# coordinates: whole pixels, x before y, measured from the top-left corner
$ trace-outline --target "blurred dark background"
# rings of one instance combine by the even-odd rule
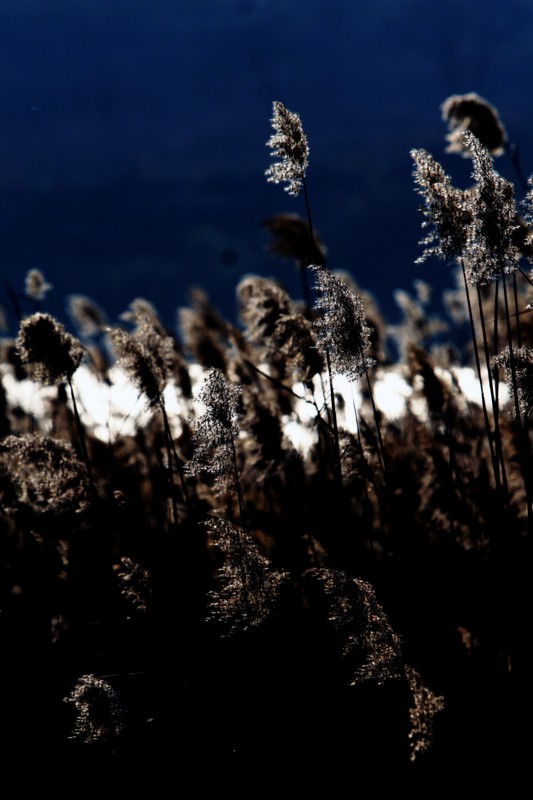
[[[294,198],[264,180],[273,99],[300,113],[311,147],[308,181],[315,225],[329,250],[329,266],[350,271],[362,287],[373,292],[388,319],[395,321],[394,289],[411,290],[413,280],[421,277],[441,288],[452,284],[449,269],[440,263],[416,265],[421,219],[411,177],[410,148],[423,146],[444,163],[460,186],[468,183],[470,166],[464,159],[444,154],[446,126],[440,117],[440,104],[450,94],[476,91],[497,107],[511,139],[519,144],[525,174],[533,172],[533,3],[529,0],[351,0],[0,0],[0,213],[1,303],[9,312],[6,285],[21,293],[26,272],[37,266],[54,286],[45,308],[65,320],[65,297],[73,292],[91,296],[114,320],[139,295],[153,302],[168,325],[173,325],[177,307],[186,303],[188,287],[200,284],[226,316],[235,318],[235,286],[244,273],[279,277],[296,298],[301,289],[294,267],[266,253],[268,237],[260,222],[281,211],[305,213],[303,197]],[[506,156],[497,160],[500,171],[514,178]]]

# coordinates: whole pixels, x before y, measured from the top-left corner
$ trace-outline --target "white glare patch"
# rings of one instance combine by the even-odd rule
[[[109,371],[110,384],[101,379],[87,367],[81,366],[74,375],[73,382],[82,422],[100,439],[107,442],[112,441],[118,436],[126,436],[133,435],[138,425],[144,425],[150,417],[150,412],[146,411],[145,401],[120,367],[113,366]]]
[[[374,394],[376,405],[384,414],[388,419],[395,420],[401,417],[405,413],[407,399],[412,396],[412,389],[406,381],[396,372],[391,371],[385,372],[381,371],[378,376],[374,386]]]
[[[10,371],[4,370],[1,378],[9,405],[13,408],[17,407],[21,408],[24,412],[40,420],[46,420],[50,415],[50,401],[54,399],[57,395],[57,387],[43,386],[29,379],[17,381]]]
[[[145,425],[154,413],[159,412],[147,409],[145,398],[141,395],[124,370],[116,366],[109,369],[110,384],[104,381],[88,368],[81,366],[74,375],[73,382],[82,421],[97,437],[106,442],[113,441],[116,437],[134,435],[137,427]],[[182,429],[180,418],[183,408],[183,403],[175,386],[169,383],[163,394],[168,419],[174,435],[179,435]]]
[[[104,380],[83,364],[75,373],[73,380],[76,399],[83,423],[97,437],[105,442],[114,441],[117,437],[134,435],[138,427],[145,425],[154,413],[160,413],[148,409],[146,402],[123,369],[115,365],[109,369],[108,380]],[[328,376],[315,376],[313,394],[303,383],[295,383],[292,391],[302,399],[295,399],[293,413],[282,420],[285,434],[294,447],[305,456],[317,439],[316,420],[318,413],[325,421],[331,404],[330,389]],[[423,394],[423,386],[418,386],[416,393],[402,376],[399,367],[392,367],[386,370],[378,370],[371,377],[376,405],[389,420],[398,420],[405,412],[407,407],[421,420],[427,420],[427,404]],[[12,408],[19,407],[39,421],[41,430],[48,430],[50,423],[50,401],[57,397],[57,387],[42,386],[29,379],[17,381],[8,367],[3,367],[0,372],[8,403]],[[351,382],[341,375],[336,375],[333,381],[339,427],[353,433],[357,432],[357,414],[362,404],[360,381]],[[453,367],[449,370],[435,368],[435,374],[456,394],[457,399],[481,405],[481,394],[476,371],[467,367]],[[202,413],[202,404],[184,400],[178,387],[171,383],[164,391],[165,406],[173,434],[178,436],[182,429],[181,419]],[[197,398],[204,383],[206,369],[192,363],[189,367],[193,397]],[[502,407],[510,400],[506,383],[499,383],[499,403]],[[487,382],[484,386],[487,408],[491,409],[489,388]]]
[[[296,419],[291,419],[286,416],[282,418],[283,430],[285,435],[295,449],[305,457],[316,442],[316,435],[314,426],[305,425],[300,421]]]
[[[435,374],[448,385],[453,385],[453,381],[455,380],[464,396],[467,401],[482,406],[482,400],[479,380],[476,371],[469,367],[452,367],[450,371],[439,368],[435,368]],[[498,385],[498,391],[499,405],[503,406],[509,401],[509,392],[506,384],[501,381]],[[490,391],[488,378],[483,377],[483,390],[488,409],[491,408],[490,399]]]

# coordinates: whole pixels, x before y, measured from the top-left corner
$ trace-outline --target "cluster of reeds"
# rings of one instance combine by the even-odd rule
[[[163,324],[147,300],[135,300],[119,325],[109,326],[102,312],[86,298],[72,298],[70,308],[77,338],[42,309],[49,286],[39,272],[28,274],[25,297],[9,296],[21,323],[16,337],[2,340],[0,479],[3,584],[0,623],[4,670],[2,723],[19,752],[55,754],[88,763],[106,759],[187,771],[196,758],[213,764],[213,782],[261,770],[290,776],[302,786],[371,774],[382,765],[389,776],[422,775],[452,763],[457,770],[505,769],[520,749],[510,706],[526,685],[528,559],[532,520],[531,451],[528,419],[532,408],[533,350],[529,277],[521,260],[531,253],[532,190],[521,215],[515,205],[513,186],[495,171],[491,155],[506,150],[507,137],[496,111],[475,94],[446,101],[452,146],[472,159],[474,187],[456,189],[439,163],[423,150],[413,150],[414,173],[427,228],[423,258],[435,255],[452,263],[462,281],[447,293],[450,321],[427,315],[429,285],[419,280],[416,297],[397,292],[404,321],[389,329],[374,302],[347,274],[330,270],[313,224],[306,176],[310,152],[299,116],[275,102],[269,146],[276,159],[266,177],[305,199],[305,217],[283,213],[267,221],[274,253],[293,260],[302,277],[302,301],[295,302],[279,283],[247,275],[238,284],[239,324],[224,320],[201,289],[192,289],[190,306],[180,309],[176,333]],[[106,440],[85,422],[84,395],[76,376],[85,362],[103,388],[113,383],[120,366],[146,405],[131,434],[110,429]],[[377,393],[402,381],[404,407],[390,415]],[[15,388],[52,386],[37,414]],[[476,372],[480,403],[461,390],[461,376]],[[452,324],[468,324],[470,341],[453,336]]]

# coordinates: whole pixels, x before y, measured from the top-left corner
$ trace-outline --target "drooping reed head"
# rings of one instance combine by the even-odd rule
[[[401,675],[402,667],[401,643],[399,637],[395,634],[387,616],[378,601],[374,589],[368,582],[352,577],[340,570],[320,569],[312,576],[324,592],[328,607],[328,619],[339,633],[343,656],[350,659],[353,671],[351,685],[371,681],[382,683],[388,680],[397,678]]]
[[[307,140],[299,114],[289,111],[280,101],[274,101],[273,106],[273,115],[271,121],[275,133],[268,140],[267,145],[272,151],[271,155],[281,159],[271,165],[265,172],[268,182],[277,183],[286,183],[285,189],[290,195],[297,196],[302,186],[308,164],[309,149]]]
[[[421,210],[425,218],[422,224],[422,228],[429,228],[428,233],[420,243],[424,248],[423,254],[416,260],[420,264],[432,255],[447,261],[453,261],[465,251],[468,238],[468,228],[471,223],[472,214],[468,194],[452,186],[451,180],[442,167],[429,153],[422,149],[413,149],[410,154],[414,162],[413,174],[417,193],[424,199],[424,205]]]
[[[520,252],[514,241],[514,232],[517,226],[517,214],[514,198],[514,186],[495,171],[492,158],[487,148],[468,130],[462,134],[465,146],[471,155],[473,166],[473,174],[476,184],[470,196],[472,216],[471,226],[468,233],[467,246],[464,254],[469,266],[469,278],[471,282],[485,284],[517,269]]]
[[[425,248],[419,262],[432,255],[449,261],[462,258],[468,269],[468,277],[471,283],[486,284],[516,269],[520,253],[515,243],[515,231],[518,225],[513,185],[496,172],[489,150],[467,129],[461,133],[463,146],[472,159],[475,184],[470,190],[459,190],[452,186],[451,180],[440,165],[425,150],[414,150],[410,152],[415,164],[414,175],[416,190],[424,199],[423,213],[425,217],[423,227],[432,227],[421,243]]]
[[[117,362],[127,373],[147,400],[150,408],[161,406],[163,402],[163,393],[169,378],[167,366],[167,356],[163,347],[158,351],[148,347],[142,340],[119,328],[111,330],[110,335],[112,346],[117,358]],[[163,346],[165,340],[161,340]]]
[[[410,666],[406,666],[406,676],[411,693],[413,705],[409,708],[409,715],[411,726],[409,734],[410,754],[410,760],[414,762],[419,756],[430,749],[433,739],[433,732],[436,715],[445,709],[444,697],[436,695],[425,685],[419,673]]]
[[[366,322],[363,301],[358,294],[350,290],[344,282],[327,268],[317,265],[310,265],[315,277],[315,284],[318,296],[316,307],[320,314],[315,323],[315,330],[319,347],[330,354],[334,371],[344,375],[350,380],[354,380],[362,376],[375,362],[367,356],[371,346],[370,329]]]
[[[68,302],[67,309],[70,316],[77,328],[81,336],[85,336],[90,337],[104,330],[107,324],[104,312],[98,307],[96,303],[89,298],[82,295],[75,294],[68,297]]]
[[[107,681],[92,674],[88,674],[80,677],[72,692],[63,700],[73,704],[77,712],[77,717],[71,738],[78,739],[86,743],[114,740],[124,732],[125,710],[121,704],[117,693]]]
[[[281,589],[288,577],[286,573],[274,570],[268,559],[261,554],[254,540],[244,529],[225,520],[212,518],[207,521],[206,526],[213,544],[224,556],[224,561],[218,572],[220,589],[209,594],[209,619],[218,623],[222,628],[223,635],[230,635],[259,626],[272,614],[276,607]]]
[[[42,301],[48,292],[53,288],[52,285],[47,282],[42,272],[38,269],[30,269],[25,276],[25,293],[26,297],[34,301]]]
[[[282,213],[263,221],[263,226],[271,233],[272,239],[268,246],[269,251],[283,258],[294,260],[300,264],[320,263],[325,265],[327,253],[326,247],[319,239],[315,230],[311,238],[308,221],[296,214],[288,213]]]
[[[221,370],[214,368],[208,372],[202,388],[198,395],[198,399],[205,407],[205,411],[193,421],[195,446],[193,456],[186,468],[190,475],[198,475],[202,472],[211,474],[222,483],[233,474],[234,467],[233,460],[234,442],[239,433],[238,418],[238,405],[241,394],[241,387],[228,382]]]
[[[291,310],[291,300],[286,291],[275,281],[257,276],[245,276],[238,284],[236,292],[239,303],[239,316],[244,326],[247,339],[253,342],[265,342],[272,336],[277,322],[280,316],[289,314]]]
[[[449,132],[446,138],[449,142],[447,152],[458,153],[466,158],[470,156],[468,148],[465,144],[462,134],[467,130],[474,134],[491,155],[497,156],[502,154],[508,141],[507,134],[497,111],[491,104],[476,93],[470,93],[462,95],[452,95],[445,100],[441,107],[442,117],[448,124]]]
[[[49,314],[37,313],[24,320],[21,324],[16,342],[17,351],[22,362],[33,366],[35,378],[43,383],[51,385],[65,379],[70,380],[80,365],[86,352],[77,339],[65,331],[64,327]]]
[[[512,352],[508,346],[493,359],[493,363],[504,370],[510,395],[512,396],[516,393],[519,412],[525,417],[529,416],[533,410],[533,350],[525,345],[521,347],[513,347]],[[516,414],[514,405],[511,413]]]
[[[227,354],[225,348],[229,332],[229,327],[209,301],[207,294],[200,287],[191,287],[189,291],[190,306],[179,308],[177,315],[178,327],[185,351],[191,354],[198,364],[206,368],[216,368],[224,371],[227,366]]]
[[[0,444],[0,505],[10,513],[22,512],[34,519],[54,516],[57,521],[63,514],[78,513],[87,507],[90,499],[85,470],[70,444],[41,433],[32,433],[15,436],[9,436]]]

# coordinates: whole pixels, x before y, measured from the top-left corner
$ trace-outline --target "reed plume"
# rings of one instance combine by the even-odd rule
[[[274,101],[273,106],[273,115],[271,121],[274,133],[267,142],[267,146],[272,152],[272,157],[281,159],[270,166],[265,173],[268,182],[288,184],[283,188],[291,195],[297,196],[302,187],[308,165],[309,149],[307,140],[300,117],[297,113],[289,111],[280,101]]]

